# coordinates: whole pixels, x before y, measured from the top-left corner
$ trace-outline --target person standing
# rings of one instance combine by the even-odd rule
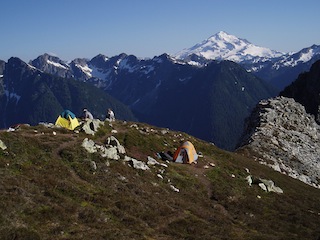
[[[113,111],[111,110],[113,109],[108,108],[108,113],[107,111],[109,119],[110,122],[115,121],[115,115]]]
[[[93,114],[92,116],[91,112],[88,111],[87,108],[84,108],[83,111],[84,115],[84,119],[87,120],[93,120]]]

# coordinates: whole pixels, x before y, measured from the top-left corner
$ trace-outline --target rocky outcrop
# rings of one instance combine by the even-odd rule
[[[313,116],[307,114],[303,106],[290,98],[280,97],[276,98],[260,101],[248,119],[244,134],[239,144],[238,152],[249,152],[257,157],[258,161],[263,164],[267,165],[280,172],[302,181],[312,186],[320,188],[320,127],[315,121]]]
[[[104,122],[99,120],[100,119],[93,119],[91,120],[85,121],[81,127],[81,130],[85,132],[87,134],[94,135],[95,133],[101,125],[104,125]]]
[[[5,150],[7,149],[7,147],[1,139],[0,141],[0,149]]]

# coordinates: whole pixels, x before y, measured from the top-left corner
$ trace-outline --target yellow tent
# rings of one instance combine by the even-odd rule
[[[76,127],[80,125],[76,117],[71,111],[67,110],[65,110],[59,115],[55,123],[55,125],[60,126],[66,128],[70,130],[74,130]]]
[[[198,159],[198,155],[195,149],[193,144],[189,141],[186,141],[178,148],[174,154],[173,159],[174,162],[186,163],[190,163],[190,164],[194,162]]]

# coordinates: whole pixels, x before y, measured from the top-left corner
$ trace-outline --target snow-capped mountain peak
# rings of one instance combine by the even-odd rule
[[[218,60],[229,60],[237,62],[242,62],[255,59],[256,58],[264,59],[267,58],[275,58],[283,55],[283,53],[272,50],[262,47],[257,46],[244,39],[239,38],[233,35],[227,33],[222,30],[214,35],[190,48],[185,49],[175,54],[174,57],[181,59],[185,59],[189,56],[193,54],[203,57],[207,59]]]

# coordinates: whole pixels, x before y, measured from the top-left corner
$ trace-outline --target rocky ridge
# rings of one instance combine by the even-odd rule
[[[290,98],[280,97],[260,101],[248,119],[244,135],[243,135],[240,146],[237,151],[254,153],[256,160],[263,164],[267,165],[280,172],[290,176],[315,187],[320,188],[320,127],[315,121],[313,116],[307,114],[303,106]]]

